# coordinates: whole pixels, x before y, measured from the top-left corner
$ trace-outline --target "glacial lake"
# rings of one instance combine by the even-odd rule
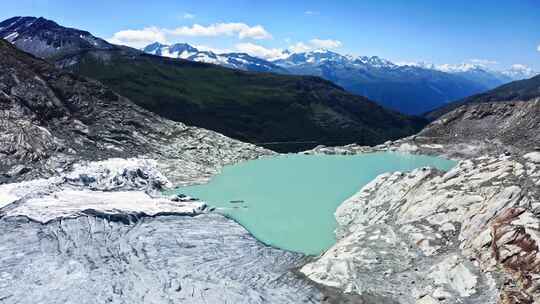
[[[335,155],[310,155],[292,154],[260,159],[225,167],[221,174],[214,177],[208,184],[182,187],[175,189],[173,193],[189,195],[205,201],[219,212],[233,219],[242,225],[262,242],[280,248],[312,255],[318,255],[336,242],[334,231],[337,225],[333,214],[337,207],[378,175],[386,172],[407,171],[427,166],[431,166],[446,171],[456,165],[455,161],[435,157],[392,152],[379,152],[351,156]]]

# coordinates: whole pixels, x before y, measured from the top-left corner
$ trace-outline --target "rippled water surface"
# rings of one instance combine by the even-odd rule
[[[285,249],[310,254],[318,254],[335,244],[334,230],[336,226],[334,212],[340,204],[381,173],[396,171],[406,171],[426,166],[432,166],[446,171],[455,165],[454,161],[436,157],[389,152],[381,152],[353,156],[305,155],[294,154],[256,160],[242,163],[224,168],[223,172],[212,179],[208,184],[178,188],[174,192],[190,195],[206,201],[218,211],[231,217],[248,229],[254,236],[265,243]]]

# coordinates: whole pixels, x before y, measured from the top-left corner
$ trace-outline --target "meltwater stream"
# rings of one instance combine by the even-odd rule
[[[337,224],[334,217],[334,212],[339,205],[378,175],[386,172],[407,171],[426,166],[447,170],[455,165],[454,161],[436,157],[390,152],[381,152],[350,156],[293,154],[261,159],[242,163],[232,166],[225,167],[222,173],[216,176],[207,184],[177,188],[174,192],[196,197],[205,201],[218,211],[234,219],[246,228],[257,238],[267,244],[293,251],[316,255],[327,249],[336,242],[334,231]]]

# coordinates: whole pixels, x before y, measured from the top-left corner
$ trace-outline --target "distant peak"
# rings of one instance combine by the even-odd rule
[[[146,46],[147,47],[158,47],[169,46],[164,44],[163,44],[159,42],[155,42],[153,43],[152,43]]]
[[[309,52],[314,53],[327,53],[332,52],[325,48],[318,48],[320,49],[315,49]]]
[[[444,72],[455,73],[461,72],[478,71],[486,71],[487,69],[486,67],[480,64],[466,63],[462,63],[460,64],[444,64],[436,66],[436,69]]]
[[[95,37],[91,33],[74,28],[64,27],[55,22],[44,17],[18,16],[0,22],[0,38],[4,38],[10,42],[15,44],[24,51],[29,52],[38,57],[46,58],[69,52],[70,53],[85,49],[111,49],[116,47],[102,39]]]
[[[165,50],[169,51],[173,51],[184,52],[182,51],[198,52],[198,49],[190,45],[191,44],[184,43],[164,44],[159,42],[155,42],[151,44],[150,44],[143,48],[143,51],[148,52],[155,52],[159,51],[161,52]]]

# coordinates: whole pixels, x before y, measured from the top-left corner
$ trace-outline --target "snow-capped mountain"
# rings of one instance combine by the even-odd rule
[[[20,49],[33,54],[39,57],[45,58],[63,53],[75,52],[86,49],[113,49],[118,47],[94,36],[88,32],[76,29],[63,27],[52,21],[44,18],[28,17],[13,17],[0,23],[0,37],[14,44]]]
[[[146,53],[166,57],[186,59],[192,61],[209,63],[223,66],[231,68],[249,71],[264,72],[287,73],[284,69],[266,60],[251,56],[245,53],[229,53],[217,54],[211,51],[203,51],[185,43],[179,43],[171,45],[167,45],[156,42],[149,45],[142,50]]]
[[[294,53],[285,58],[273,61],[276,64],[285,68],[292,74],[311,75],[319,76],[334,82],[355,93],[369,97],[388,107],[410,114],[419,114],[442,105],[448,102],[488,90],[512,81],[531,77],[538,74],[523,65],[514,65],[511,70],[499,71],[488,69],[484,65],[468,63],[457,65],[437,65],[425,62],[396,64],[388,60],[375,56],[360,56],[356,57],[337,53],[332,51],[322,49],[300,53]]]
[[[467,77],[488,77],[499,80],[500,84],[506,83],[512,81],[527,79],[534,77],[540,73],[533,70],[525,65],[515,64],[509,69],[503,70],[496,70],[489,68],[482,64],[469,63],[455,64],[446,64],[438,65],[422,62],[413,63],[405,63],[404,65],[414,66],[427,68],[455,74],[460,74]]]
[[[293,53],[285,58],[272,61],[276,64],[286,68],[308,65],[312,66],[325,64],[342,65],[349,65],[379,68],[393,68],[397,66],[390,61],[376,56],[363,56],[355,57],[348,55],[344,55],[325,49],[318,49],[313,51],[298,53]]]
[[[300,53],[294,53],[283,59],[272,61],[276,64],[286,69],[292,74],[319,76],[334,82],[352,92],[372,99],[387,107],[409,114],[420,114],[437,107],[448,102],[486,90],[487,86],[453,74],[444,72],[425,66],[399,65],[377,56],[357,56],[344,55],[328,50],[321,49]]]
[[[528,67],[524,65],[520,64],[514,64],[510,69],[504,70],[501,73],[506,76],[512,79],[513,80],[517,80],[528,79],[540,74],[540,72],[535,71]]]
[[[160,42],[155,42],[145,47],[143,50],[146,53],[161,56],[175,58],[179,58],[186,59],[195,54],[200,53],[197,49],[193,47],[188,44],[184,44],[180,43],[173,45],[172,46],[159,43]]]
[[[460,76],[483,85],[490,89],[515,80],[515,79],[509,77],[502,73],[502,72],[489,69],[483,65],[479,64],[465,63],[454,65],[449,64],[437,65],[438,66],[433,65],[433,69]]]

